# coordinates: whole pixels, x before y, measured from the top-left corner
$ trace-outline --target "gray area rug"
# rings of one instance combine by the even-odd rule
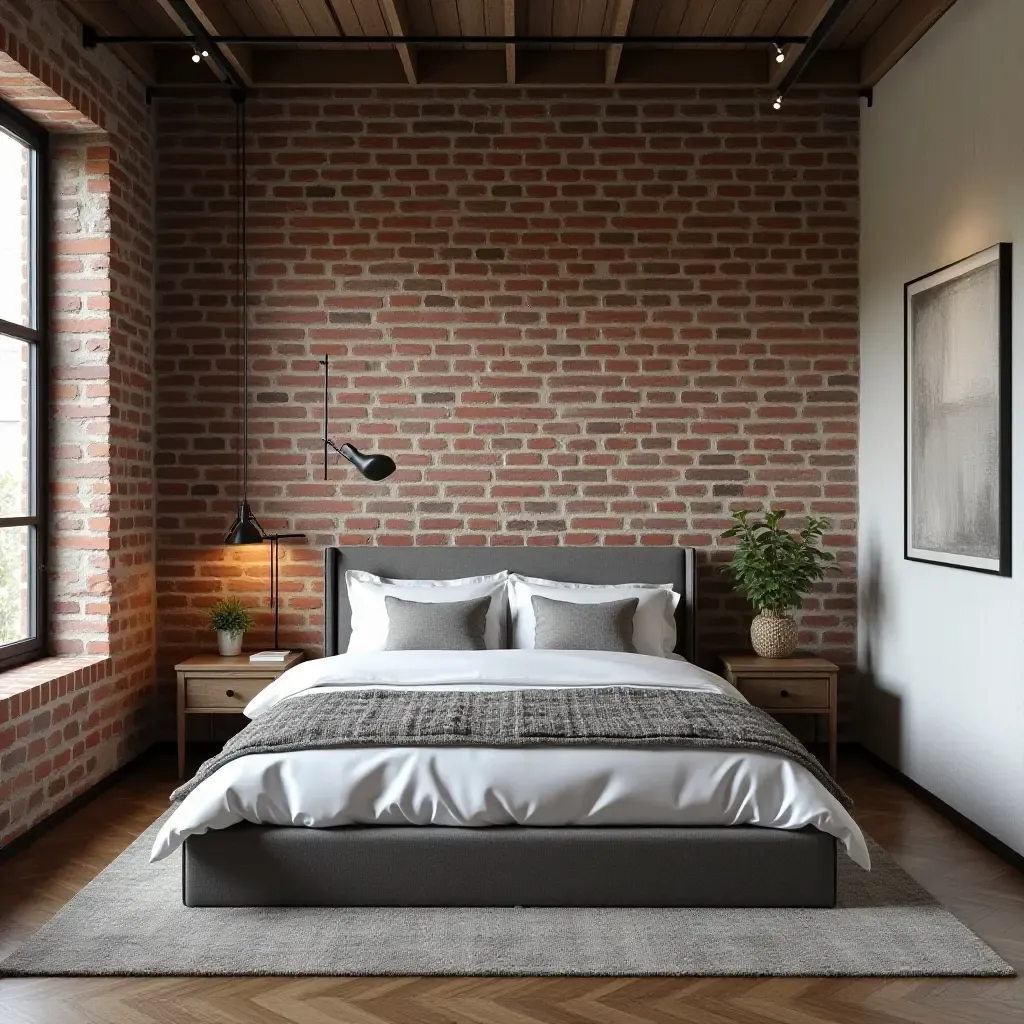
[[[840,907],[827,910],[396,908],[309,909],[190,909],[182,906],[180,854],[152,866],[147,859],[159,820],[19,949],[0,963],[0,974],[45,976],[80,975],[315,975],[878,976],[1012,976],[1015,971],[869,840],[874,870],[868,874],[840,855]]]

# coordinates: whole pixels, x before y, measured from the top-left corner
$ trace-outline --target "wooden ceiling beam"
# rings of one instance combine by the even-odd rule
[[[410,34],[407,28],[408,22],[404,8],[404,0],[379,0],[380,7],[384,14],[391,34],[401,37]],[[417,84],[418,79],[415,55],[409,45],[400,43],[396,45],[397,52],[402,65],[407,83],[411,85]],[[401,3],[402,10],[398,9]]]
[[[254,84],[252,48],[238,44],[218,44],[225,57],[237,73],[240,80],[251,88]],[[213,4],[207,4],[208,9],[204,10],[205,0],[186,0],[187,5],[206,31],[213,36],[226,34],[229,27],[216,21],[209,16]],[[186,35],[192,35],[191,31],[176,10],[172,0],[156,0],[160,7]]]
[[[789,17],[794,32],[811,36],[831,6],[832,0],[800,0],[799,6]],[[786,59],[782,62],[777,61],[775,50],[770,51],[769,58],[768,85],[772,90],[777,89],[789,69],[805,48],[804,44],[789,44],[781,48]]]
[[[408,84],[402,63],[394,50],[349,51],[342,62],[332,50],[256,50],[254,67],[257,87],[280,87]],[[667,49],[627,47],[615,81],[621,86],[680,85],[746,86],[764,88],[764,55],[757,50],[707,49],[688,51],[686,60],[680,60],[678,53]],[[516,57],[516,84],[524,86],[599,86],[604,83],[605,55],[602,50],[561,51],[518,49]],[[418,82],[422,85],[477,85],[500,86],[508,83],[503,49],[478,50],[430,48],[418,53]],[[859,86],[859,60],[856,51],[827,51],[814,57],[801,80],[809,84],[855,89]]]
[[[615,36],[627,36],[634,6],[634,0],[616,0],[616,6],[612,24],[611,33]],[[615,83],[618,73],[624,47],[620,44],[614,44],[607,49],[605,55],[605,83],[610,85]]]
[[[866,42],[861,52],[861,79],[864,87],[873,87],[925,34],[953,4],[956,0],[902,0]]]
[[[512,36],[516,35],[515,0],[503,0],[503,31],[506,36]],[[506,83],[515,85],[516,79],[516,49],[514,44],[506,44],[505,52]]]

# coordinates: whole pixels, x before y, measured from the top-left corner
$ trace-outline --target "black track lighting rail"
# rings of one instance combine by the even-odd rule
[[[224,45],[276,46],[285,45],[348,46],[387,45],[444,46],[481,45],[534,47],[555,45],[642,46],[676,47],[681,46],[809,45],[814,36],[800,35],[710,35],[696,36],[630,35],[543,36],[529,35],[388,35],[344,36],[296,35],[212,35],[205,32],[191,36],[123,35],[101,35],[91,28],[86,26],[82,41],[87,48],[103,45],[140,45],[144,44],[185,46],[206,45],[214,58],[217,44]],[[177,10],[179,1],[183,9],[188,9],[185,0],[172,0]],[[220,54],[229,68],[231,63]],[[201,24],[192,16],[201,29]]]
[[[814,29],[811,35],[779,84],[776,106],[795,85],[807,69],[841,16],[853,0],[832,0],[831,4]]]
[[[200,49],[208,51],[211,60],[225,80],[244,93],[248,85],[194,12],[186,0],[168,0],[181,21],[193,36],[189,44]]]

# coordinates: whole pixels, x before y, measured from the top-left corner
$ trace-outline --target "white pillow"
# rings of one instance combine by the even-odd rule
[[[345,577],[351,611],[352,630],[347,651],[353,653],[384,651],[389,629],[385,600],[388,595],[404,600],[431,603],[464,601],[476,598],[492,597],[486,617],[485,636],[486,649],[503,649],[507,606],[506,590],[507,570],[491,575],[445,580],[411,580],[383,578],[362,570],[347,570]]]
[[[677,631],[674,616],[680,597],[671,584],[641,584],[597,585],[559,582],[514,574],[509,575],[509,600],[512,618],[512,648],[517,649],[534,649],[536,623],[531,598],[535,595],[573,603],[598,603],[638,598],[638,604],[633,621],[633,643],[638,653],[662,657],[671,656],[675,648]]]

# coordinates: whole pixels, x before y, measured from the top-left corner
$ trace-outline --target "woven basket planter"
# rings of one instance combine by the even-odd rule
[[[798,626],[791,616],[766,612],[762,612],[753,619],[750,630],[751,641],[754,651],[758,656],[766,658],[788,658],[796,651],[798,640]]]

